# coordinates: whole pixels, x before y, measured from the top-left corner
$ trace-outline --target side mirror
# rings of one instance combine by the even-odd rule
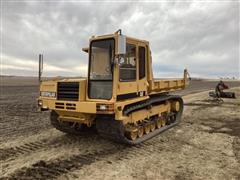
[[[123,35],[119,35],[118,38],[118,42],[117,53],[115,54],[122,55],[126,54],[126,36]]]

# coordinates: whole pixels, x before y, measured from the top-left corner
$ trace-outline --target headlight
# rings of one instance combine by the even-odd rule
[[[40,96],[45,97],[54,97],[52,98],[56,97],[56,93],[55,92],[41,91],[40,94]]]
[[[38,100],[38,106],[42,107],[41,106],[43,105],[42,100]]]
[[[107,109],[107,106],[102,104],[100,105],[99,106],[99,110],[104,111]]]
[[[97,103],[96,108],[97,112],[102,113],[113,113],[114,111],[114,104],[103,104]]]

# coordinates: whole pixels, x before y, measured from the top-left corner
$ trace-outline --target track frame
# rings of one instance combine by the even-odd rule
[[[96,127],[98,132],[102,137],[122,143],[131,145],[135,145],[143,142],[154,137],[155,136],[175,126],[180,122],[183,110],[183,101],[181,97],[180,96],[172,95],[165,95],[163,96],[156,96],[151,98],[145,102],[142,102],[138,104],[134,104],[133,106],[127,106],[129,107],[122,112],[126,115],[130,115],[133,112],[140,110],[149,106],[154,106],[154,105],[159,103],[163,103],[167,101],[178,101],[180,106],[179,110],[175,114],[175,118],[174,122],[170,123],[167,123],[167,125],[153,131],[138,138],[134,140],[132,140],[128,139],[125,135],[125,126],[122,121],[115,120],[114,118],[108,117],[100,117],[96,119]],[[172,111],[168,114],[171,115]]]

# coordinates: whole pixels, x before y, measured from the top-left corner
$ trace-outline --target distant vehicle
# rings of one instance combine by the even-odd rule
[[[122,35],[121,30],[112,34],[100,36],[93,36],[90,40],[89,47],[82,50],[89,54],[89,66],[87,79],[69,79],[42,81],[40,84],[40,96],[38,99],[39,111],[51,110],[51,123],[57,129],[66,133],[80,133],[91,127],[95,127],[99,134],[104,137],[110,139],[123,143],[132,144],[137,144],[147,140],[172,127],[179,123],[183,110],[183,101],[180,96],[168,94],[171,92],[184,89],[188,84],[188,73],[185,69],[183,79],[165,80],[154,80],[152,69],[152,61],[151,52],[148,41],[133,38]]]

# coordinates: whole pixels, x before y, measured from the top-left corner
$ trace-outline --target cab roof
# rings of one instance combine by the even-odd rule
[[[101,35],[97,36],[92,36],[89,41],[90,41],[90,42],[94,40],[98,40],[110,38],[114,38],[122,34],[117,33],[120,31],[118,29],[118,31],[112,34]],[[148,44],[149,44],[149,42],[145,40],[135,38],[127,36],[125,37],[128,39],[130,39],[136,41],[142,42]],[[87,54],[89,51],[89,47],[85,47],[81,49],[83,50],[82,51],[86,52]]]

